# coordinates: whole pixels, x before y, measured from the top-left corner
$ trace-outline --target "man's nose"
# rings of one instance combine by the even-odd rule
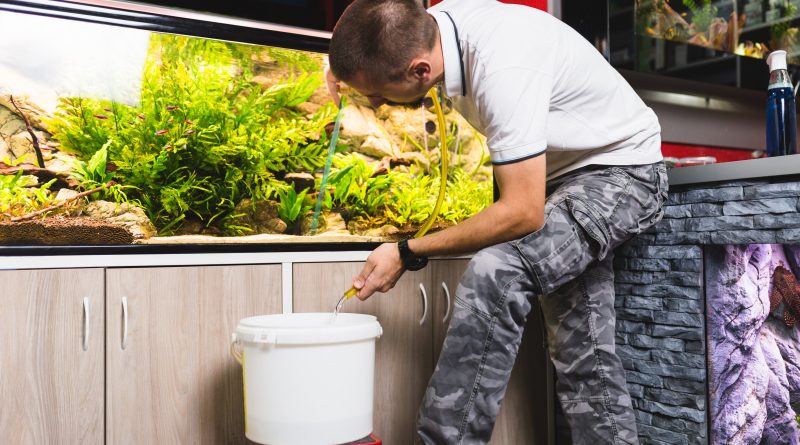
[[[380,97],[382,98],[376,98],[372,97],[370,98],[369,99],[370,103],[373,108],[377,108],[387,103],[388,101],[387,99]]]

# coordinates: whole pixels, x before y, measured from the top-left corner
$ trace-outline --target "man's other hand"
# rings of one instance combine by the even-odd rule
[[[353,284],[356,288],[360,289],[357,296],[362,301],[367,299],[376,292],[387,292],[394,287],[396,283],[405,271],[404,267],[401,260],[397,243],[384,243],[374,250],[369,256],[360,274],[353,279]]]

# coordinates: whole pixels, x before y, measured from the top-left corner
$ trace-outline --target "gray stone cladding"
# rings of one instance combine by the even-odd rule
[[[617,329],[617,351],[627,371],[628,385],[636,413],[641,444],[708,444],[705,311],[704,244],[800,243],[800,177],[769,181],[741,181],[722,184],[702,184],[671,191],[663,221],[616,250],[615,262]]]

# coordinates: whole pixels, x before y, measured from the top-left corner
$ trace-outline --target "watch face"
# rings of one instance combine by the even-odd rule
[[[427,263],[427,259],[425,258],[415,258],[411,260],[410,259],[407,269],[414,271],[424,268]]]

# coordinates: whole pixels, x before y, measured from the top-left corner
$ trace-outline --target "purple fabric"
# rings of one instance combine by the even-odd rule
[[[755,244],[743,246],[733,245],[713,250],[708,254],[707,275],[707,326],[708,330],[711,439],[713,444],[800,444],[800,438],[792,404],[800,402],[800,339],[798,335],[799,326],[787,327],[782,318],[782,306],[769,314],[772,271],[779,265],[789,268],[797,274],[800,264],[800,246]]]

